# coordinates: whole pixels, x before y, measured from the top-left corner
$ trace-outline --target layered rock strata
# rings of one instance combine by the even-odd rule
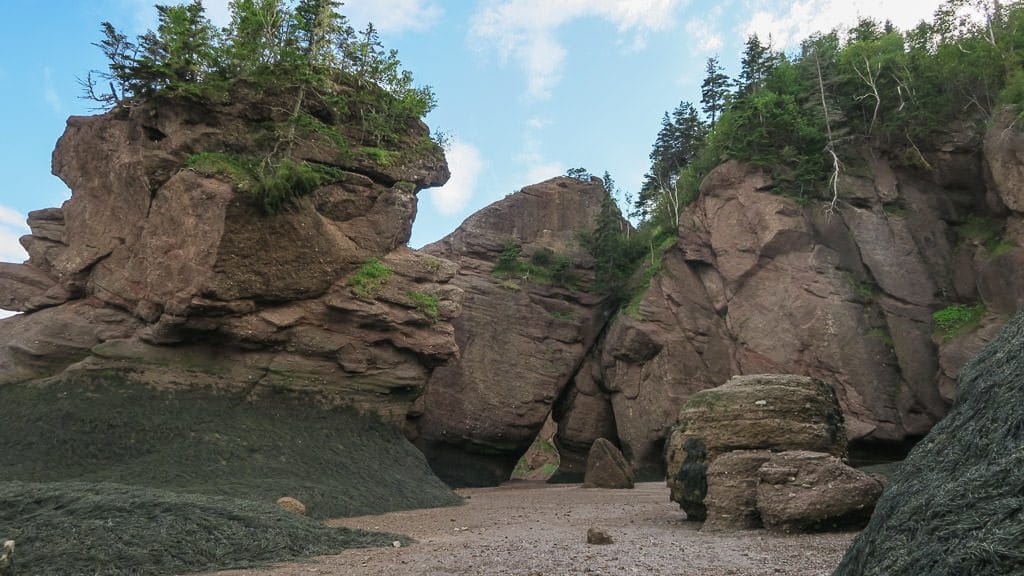
[[[65,205],[29,214],[30,235],[21,240],[31,258],[26,263],[0,265],[0,307],[27,313],[5,321],[0,338],[0,384],[59,376],[66,370],[120,369],[142,383],[164,386],[211,386],[240,392],[255,398],[284,391],[330,405],[351,404],[399,423],[435,368],[458,352],[450,319],[459,314],[461,290],[448,283],[457,269],[452,263],[405,248],[416,211],[416,191],[445,183],[449,174],[441,149],[430,141],[427,127],[414,121],[393,136],[385,163],[355,118],[340,117],[328,107],[308,97],[304,111],[322,128],[302,133],[289,143],[292,158],[326,170],[332,175],[322,186],[271,216],[228,170],[191,169],[202,159],[231,163],[263,152],[269,139],[287,132],[294,93],[259,93],[239,82],[225,104],[161,97],[92,117],[72,117],[53,154],[53,170],[73,191]]]

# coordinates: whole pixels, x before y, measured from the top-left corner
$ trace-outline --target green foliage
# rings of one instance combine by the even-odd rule
[[[997,256],[1008,253],[1015,247],[1014,243],[1003,238],[1003,229],[997,222],[984,216],[972,215],[961,225],[956,229],[962,241],[967,241],[977,245],[984,246],[991,256]]]
[[[392,269],[387,266],[375,258],[363,264],[347,281],[347,285],[351,287],[354,293],[361,298],[371,299],[377,296],[389,280],[393,273]]]
[[[312,135],[320,135],[328,140],[343,154],[348,151],[349,143],[343,134],[334,126],[327,124],[307,113],[300,112],[292,117],[291,121],[302,134],[307,136]]]
[[[631,239],[634,244],[638,246],[646,245],[648,250],[644,252],[638,265],[639,272],[635,273],[631,281],[629,296],[624,307],[624,313],[634,318],[640,318],[640,305],[644,295],[654,279],[662,273],[663,254],[677,242],[678,236],[674,229],[670,229],[648,226],[641,228]]]
[[[580,242],[594,259],[595,290],[620,302],[628,293],[628,282],[637,265],[640,249],[636,242],[629,241],[629,224],[623,218],[610,192],[606,187],[604,196],[594,229],[580,234]]]
[[[547,247],[539,247],[533,251],[525,262],[522,257],[522,247],[514,240],[509,240],[502,252],[496,260],[492,273],[496,276],[506,279],[516,278],[535,283],[555,285],[571,288],[575,285],[576,279],[572,269],[571,259],[566,255],[557,253]],[[520,285],[516,284],[514,289],[519,289]]]
[[[496,275],[510,275],[518,273],[521,268],[520,258],[521,254],[521,246],[516,240],[509,240],[506,244],[502,252],[496,260],[492,273]]]
[[[852,30],[815,34],[803,43],[799,53],[789,56],[778,53],[754,35],[747,39],[734,92],[723,87],[723,75],[715,59],[708,60],[700,97],[706,125],[703,135],[692,129],[686,138],[678,119],[688,116],[689,107],[681,106],[672,114],[666,113],[651,153],[651,168],[637,200],[637,215],[666,227],[697,192],[706,173],[725,159],[735,159],[763,167],[773,176],[776,191],[806,203],[832,197],[831,182],[864,145],[884,148],[910,166],[932,171],[920,149],[933,145],[953,121],[966,120],[980,130],[999,104],[1012,104],[1024,113],[1024,4],[974,2],[974,14],[986,13],[984,21],[964,17],[967,0],[946,0],[932,20],[902,34],[889,25],[863,18]]]
[[[946,341],[971,330],[976,327],[986,312],[986,307],[981,303],[971,305],[965,304],[953,305],[933,313],[933,318],[936,328],[943,336]]]
[[[190,156],[186,161],[186,167],[206,176],[224,176],[234,184],[237,189],[250,193],[267,215],[277,214],[286,208],[290,202],[297,198],[310,195],[323,185],[337,181],[343,177],[343,172],[337,168],[306,162],[301,162],[285,158],[274,164],[262,163],[254,159],[236,154],[205,152]]]
[[[130,104],[161,94],[184,94],[213,99],[226,94],[226,87],[238,80],[249,80],[264,89],[296,86],[323,94],[326,100],[339,97],[338,83],[356,86],[347,98],[358,107],[366,133],[380,144],[414,119],[421,118],[436,106],[435,95],[429,86],[416,86],[411,73],[402,69],[396,51],[384,49],[376,28],[371,24],[357,33],[339,11],[341,3],[334,0],[300,0],[294,3],[278,0],[230,0],[232,20],[222,31],[212,25],[200,0],[192,0],[184,5],[157,5],[158,27],[132,41],[106,21],[100,26],[104,37],[97,45],[109,62],[106,71],[92,71],[81,81],[87,98],[108,106],[124,102]]]
[[[439,317],[439,308],[438,310],[439,301],[437,296],[425,293],[414,291],[409,291],[406,295],[412,302],[417,311],[426,319],[431,322],[436,322]]]
[[[281,212],[293,199],[310,195],[331,177],[313,164],[285,158],[273,165],[265,167],[257,172],[255,180],[251,188],[251,193],[260,204],[266,214],[271,215]]]
[[[374,162],[383,167],[389,167],[396,161],[399,156],[399,152],[386,150],[378,147],[361,147],[361,152],[374,160]]]
[[[223,176],[227,178],[239,189],[248,189],[254,183],[255,165],[253,160],[236,154],[213,152],[205,152],[191,155],[186,161],[186,167],[200,174],[207,176]]]

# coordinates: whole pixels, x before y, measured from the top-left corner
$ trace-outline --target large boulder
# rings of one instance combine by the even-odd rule
[[[950,413],[914,448],[886,488],[866,529],[858,535],[834,574],[838,576],[878,576],[892,574],[970,574],[982,576],[1024,573],[1024,473],[1024,385],[1024,314],[1018,313],[976,357],[960,369],[956,403]]]
[[[671,435],[666,448],[668,479],[672,500],[679,503],[691,520],[705,520],[707,513],[705,498],[710,492],[710,467],[720,455],[737,450],[807,450],[845,456],[847,447],[841,412],[833,388],[822,381],[797,375],[750,375],[735,377],[720,387],[701,391],[691,397],[680,411],[678,424]],[[756,477],[757,467],[752,467],[750,476]]]
[[[761,520],[766,528],[787,532],[795,532],[861,528],[866,523],[883,488],[881,481],[870,475],[850,467],[838,458],[828,454],[804,451],[787,451],[772,455],[758,470],[759,481],[756,491],[756,506]]]
[[[611,312],[606,298],[591,291],[592,263],[589,254],[578,244],[579,233],[593,228],[605,193],[599,179],[587,181],[563,177],[525,188],[473,215],[449,236],[424,248],[425,253],[459,264],[459,273],[450,283],[464,292],[461,315],[452,321],[459,350],[458,360],[434,369],[426,393],[418,400],[410,415],[406,432],[423,451],[438,474],[452,486],[495,485],[508,479],[521,455],[527,450],[602,330]],[[568,266],[570,277],[552,278],[551,265],[560,261]],[[503,273],[495,273],[495,264],[502,255],[516,263]]]

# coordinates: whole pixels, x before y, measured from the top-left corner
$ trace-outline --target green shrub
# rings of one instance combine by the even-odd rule
[[[514,240],[509,240],[506,244],[502,252],[496,260],[492,273],[496,275],[507,275],[514,274],[520,271],[522,267],[520,262],[521,250],[520,244]]]
[[[374,162],[382,167],[388,167],[394,164],[398,158],[400,154],[399,152],[386,150],[378,147],[362,147],[360,150],[367,156],[371,158]]]
[[[533,252],[530,257],[530,262],[532,266],[548,267],[553,264],[555,257],[554,251],[546,247],[540,247]]]
[[[438,297],[433,295],[415,291],[409,291],[406,295],[413,303],[418,313],[431,322],[435,322],[439,317],[439,311],[438,307],[439,303]]]
[[[347,283],[358,297],[369,299],[376,297],[387,283],[393,273],[391,269],[377,259],[373,258],[365,263],[348,279]]]
[[[203,152],[191,155],[185,162],[185,166],[197,173],[206,176],[224,176],[233,183],[237,188],[242,189],[252,185],[254,168],[252,159],[240,155],[220,152]]]
[[[285,158],[275,163],[260,162],[253,158],[236,154],[217,152],[205,152],[191,155],[186,161],[186,167],[200,174],[208,176],[222,176],[228,179],[238,190],[249,193],[256,199],[265,214],[272,215],[281,212],[293,199],[310,195],[323,185],[340,180],[344,175],[342,170],[334,167]]]
[[[986,307],[981,303],[971,305],[965,304],[953,305],[933,313],[933,319],[937,330],[943,334],[944,340],[948,340],[967,332],[976,327],[986,312]]]

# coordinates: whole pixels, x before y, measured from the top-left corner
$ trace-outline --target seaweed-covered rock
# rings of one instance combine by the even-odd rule
[[[634,476],[632,467],[617,447],[610,441],[604,438],[598,438],[591,447],[588,459],[584,483],[584,487],[622,489],[632,489],[634,485]]]
[[[833,576],[878,576],[896,574],[954,575],[969,574],[976,576],[1024,574],[1024,424],[1024,313],[1019,313],[982,352],[961,369],[956,406],[914,449],[883,492],[868,527],[857,537]]]
[[[833,389],[822,381],[798,375],[750,375],[734,377],[722,386],[694,394],[680,411],[679,424],[673,431],[666,449],[668,484],[672,491],[672,500],[678,502],[691,520],[704,520],[706,515],[704,499],[707,493],[707,466],[720,455],[735,450],[808,450],[829,453],[841,457],[846,455],[846,438],[843,427],[843,417]]]
[[[883,488],[882,483],[877,478],[848,466],[838,458],[822,453],[803,451],[788,451],[772,455],[769,461],[763,464],[758,472],[759,480],[756,491],[756,507],[766,528],[787,532],[796,531],[814,531],[862,527],[866,523]]]

